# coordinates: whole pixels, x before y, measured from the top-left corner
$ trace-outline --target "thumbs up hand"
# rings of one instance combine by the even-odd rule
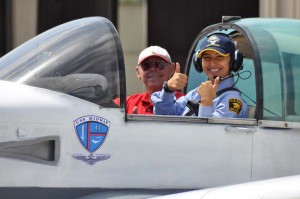
[[[171,90],[181,90],[186,86],[188,78],[187,75],[180,73],[180,64],[177,62],[176,61],[175,66],[176,68],[174,73],[172,77],[167,81],[168,87]]]
[[[217,89],[218,91],[218,86],[220,82],[220,78],[218,77],[217,77],[214,82],[213,84],[213,82],[209,80],[205,82],[201,83],[201,84],[197,90],[197,91],[201,98],[201,105],[204,106],[211,106],[212,104],[213,99],[216,97]]]

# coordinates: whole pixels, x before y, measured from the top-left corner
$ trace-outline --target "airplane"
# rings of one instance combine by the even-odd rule
[[[249,107],[249,118],[238,119],[230,118],[203,118],[192,116],[126,114],[126,76],[122,46],[116,29],[110,21],[103,17],[90,17],[79,19],[62,24],[36,36],[0,58],[0,157],[1,173],[0,188],[1,198],[17,198],[26,196],[32,198],[77,198],[97,194],[98,198],[134,197],[139,198],[177,193],[185,191],[211,188],[295,175],[300,175],[300,47],[300,20],[280,18],[244,18],[233,16],[224,16],[221,22],[207,27],[198,34],[191,46],[184,69],[189,78],[184,94],[197,86],[207,78],[195,68],[193,57],[202,41],[211,33],[220,32],[230,35],[237,45],[236,51],[243,55],[242,70],[234,74],[238,86]],[[112,100],[120,97],[120,105],[116,105]],[[91,140],[100,138],[100,142],[95,143]]]
[[[300,185],[300,175],[290,176],[265,180],[255,181],[240,184],[224,186],[217,187],[191,191],[180,193],[162,196],[154,197],[150,197],[153,199],[206,199],[227,198],[234,199],[246,198],[244,199],[258,199],[262,198],[269,199],[275,199],[279,198],[290,199],[294,199],[299,198],[300,194],[299,183]],[[92,196],[96,198],[96,194]]]

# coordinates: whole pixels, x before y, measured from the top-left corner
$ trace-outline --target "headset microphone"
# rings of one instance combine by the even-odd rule
[[[226,79],[230,78],[234,76],[234,74],[231,74],[225,77],[215,76],[212,77],[215,79],[218,77],[220,78],[220,81],[224,81]]]

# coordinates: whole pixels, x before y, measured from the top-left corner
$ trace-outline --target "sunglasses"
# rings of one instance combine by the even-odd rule
[[[151,69],[153,67],[154,67],[159,70],[163,70],[165,67],[165,66],[169,64],[169,63],[162,61],[159,61],[155,62],[144,62],[138,65],[142,68],[143,71],[147,71]]]

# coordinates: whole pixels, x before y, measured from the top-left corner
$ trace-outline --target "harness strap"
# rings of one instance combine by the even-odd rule
[[[224,92],[231,91],[231,90],[234,91],[238,91],[240,93],[242,92],[238,89],[233,87],[228,87],[226,88],[225,88],[217,92],[216,95],[217,97],[224,93]]]
[[[194,114],[197,116],[198,116],[199,107],[199,103],[201,103],[201,100],[197,101],[195,101],[189,100],[187,103],[187,107],[190,109],[189,112],[188,112],[183,116],[190,116]],[[241,93],[242,92],[238,89],[233,87],[228,87],[226,88],[225,88],[221,90],[216,93],[216,97],[217,97],[224,93],[225,92],[233,90],[233,91],[237,91]]]

